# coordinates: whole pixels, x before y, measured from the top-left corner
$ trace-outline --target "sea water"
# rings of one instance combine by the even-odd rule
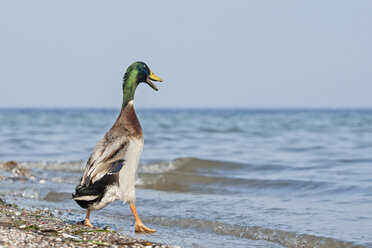
[[[145,144],[136,180],[137,196],[136,205],[140,216],[146,225],[159,231],[151,235],[134,234],[134,220],[128,206],[118,201],[91,215],[92,224],[98,226],[109,225],[120,232],[155,241],[189,247],[226,247],[238,245],[245,247],[333,247],[372,246],[372,110],[320,110],[299,109],[295,110],[193,109],[138,109],[137,114],[144,132]],[[75,223],[84,219],[84,211],[70,197],[81,177],[86,162],[96,143],[112,125],[118,116],[119,109],[0,109],[0,161],[15,160],[22,166],[30,168],[33,180],[14,181],[8,178],[9,172],[0,171],[3,176],[0,188],[0,194],[23,207],[61,209],[63,219]]]

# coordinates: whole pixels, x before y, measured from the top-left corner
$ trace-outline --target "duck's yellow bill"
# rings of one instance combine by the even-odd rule
[[[147,78],[146,83],[150,86],[155,90],[158,91],[158,89],[155,85],[151,80],[156,81],[162,82],[162,79],[153,74],[151,70],[150,69],[150,74]]]
[[[150,80],[162,82],[162,79],[153,74],[152,70],[151,72],[150,70],[150,74],[149,78]]]

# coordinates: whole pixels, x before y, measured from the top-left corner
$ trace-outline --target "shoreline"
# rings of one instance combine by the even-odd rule
[[[78,224],[69,223],[56,216],[50,211],[37,209],[35,210],[21,209],[15,204],[7,203],[3,196],[0,196],[0,247],[91,247],[118,247],[159,248],[175,248],[179,246],[156,243],[150,241],[123,235],[112,230],[108,226],[102,229],[97,227],[91,228]]]

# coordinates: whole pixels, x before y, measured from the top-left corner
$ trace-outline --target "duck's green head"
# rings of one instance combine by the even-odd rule
[[[151,70],[145,63],[141,62],[136,62],[131,65],[128,68],[124,76],[124,82],[123,86],[129,85],[137,87],[142,82],[146,83],[152,87],[153,89],[157,91],[158,89],[155,85],[151,80],[156,81],[162,82],[162,79],[153,74]]]
[[[155,90],[158,91],[158,89],[154,83],[151,81],[157,81],[162,82],[162,79],[153,74],[151,70],[145,63],[141,62],[136,62],[131,65],[128,68],[124,76],[123,89],[124,100],[123,105],[130,101],[131,100],[133,100],[135,91],[137,87],[140,83],[146,83],[150,86]]]

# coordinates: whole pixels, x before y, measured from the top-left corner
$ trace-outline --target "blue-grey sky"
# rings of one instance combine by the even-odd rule
[[[294,107],[372,107],[372,1],[276,1],[236,1],[209,1],[201,0],[175,1],[171,0],[145,1],[51,1],[47,0],[25,1],[0,0],[0,107],[120,107],[122,99],[121,87],[123,74],[129,64],[138,60],[146,62],[155,74],[163,78],[164,82],[158,84],[158,93],[143,83],[137,90],[134,104],[138,107],[230,107],[263,108]]]

